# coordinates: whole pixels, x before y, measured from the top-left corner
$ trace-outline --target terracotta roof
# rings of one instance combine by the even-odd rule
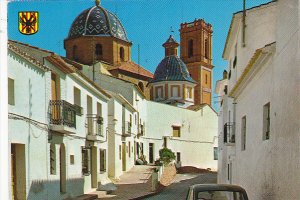
[[[108,71],[116,70],[120,70],[129,72],[135,74],[150,78],[152,79],[154,77],[152,73],[141,66],[131,61],[126,61],[128,62],[122,62],[114,67],[108,68]]]
[[[27,53],[23,51],[16,47],[13,43],[9,41],[8,44],[8,49],[20,56],[29,62],[33,64],[44,71],[49,71],[50,69],[42,63]]]

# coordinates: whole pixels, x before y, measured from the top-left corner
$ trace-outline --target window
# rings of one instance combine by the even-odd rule
[[[209,53],[208,39],[206,37],[205,42],[205,58],[208,59]]]
[[[245,115],[242,119],[241,128],[241,142],[242,146],[241,149],[244,150],[246,149],[246,117]]]
[[[130,121],[129,122],[131,127],[132,125],[132,114],[129,114],[129,117]]]
[[[270,103],[266,103],[268,104],[264,105],[263,110],[263,140],[269,140],[270,136]]]
[[[70,155],[70,165],[74,165],[75,161],[74,155]]]
[[[208,76],[209,75],[205,74],[205,84],[209,83],[208,82]]]
[[[100,172],[106,172],[106,149],[100,149]]]
[[[121,61],[124,61],[124,56],[125,58],[124,52],[124,48],[122,47],[120,47],[120,57]]]
[[[56,149],[55,144],[51,144],[50,147],[50,174],[55,175],[56,173]]]
[[[119,158],[121,161],[122,157],[122,147],[123,146],[119,145]]]
[[[235,68],[237,63],[237,43],[235,46],[235,54],[233,55],[235,55],[233,63],[233,68]]]
[[[179,97],[180,95],[180,87],[178,86],[171,86],[171,96],[174,97]]]
[[[188,56],[189,58],[193,56],[193,40],[192,39],[188,41]]]
[[[177,152],[176,157],[177,162],[181,162],[181,153],[179,152]]]
[[[163,142],[164,140],[163,147],[166,148],[167,148],[167,137],[163,137]]]
[[[161,86],[157,87],[155,87],[155,94],[157,95],[155,95],[157,99],[159,99],[163,98],[163,87]]]
[[[173,137],[180,137],[181,136],[180,133],[180,127],[178,126],[173,126]]]
[[[214,147],[214,160],[218,160],[218,147]]]
[[[90,149],[86,147],[82,147],[82,174],[86,176],[90,175]]]
[[[192,99],[193,98],[192,93],[192,87],[187,87],[187,97],[188,99]]]
[[[79,89],[75,87],[74,88],[74,104],[78,106],[81,106],[81,93],[80,89]]]
[[[101,56],[103,52],[102,51],[102,45],[100,44],[96,44],[95,50],[95,54],[98,56]]]
[[[8,104],[11,105],[15,105],[15,101],[14,88],[14,80],[10,78],[8,78]]]
[[[142,92],[144,92],[144,86],[142,82],[139,82],[138,85]]]

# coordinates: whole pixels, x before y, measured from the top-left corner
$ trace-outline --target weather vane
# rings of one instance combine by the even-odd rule
[[[171,36],[174,32],[173,27],[171,25],[170,30]]]

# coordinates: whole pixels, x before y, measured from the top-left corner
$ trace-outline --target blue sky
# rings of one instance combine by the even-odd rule
[[[101,0],[101,6],[116,14],[125,28],[129,40],[133,42],[132,51],[132,60],[138,63],[138,44],[140,47],[140,64],[147,69],[154,73],[156,67],[164,56],[164,50],[162,45],[167,39],[170,34],[170,26],[174,31],[173,35],[178,42],[180,41],[179,32],[180,23],[193,21],[196,18],[202,18],[213,26],[213,65],[215,66],[213,76],[213,85],[215,85],[215,81],[221,79],[223,70],[227,68],[227,64],[222,58],[222,54],[232,16],[232,13],[243,9],[243,0]],[[16,40],[55,52],[60,55],[65,56],[65,51],[63,47],[63,40],[67,37],[69,29],[74,19],[84,10],[95,5],[95,0],[38,0],[36,1],[18,1],[10,2],[8,8],[8,25],[9,39]],[[18,11],[38,11],[40,16],[40,25],[39,32],[30,36],[26,36],[19,33],[18,28]],[[269,0],[247,0],[247,8],[254,6],[271,1]],[[212,100],[216,109],[216,98]]]

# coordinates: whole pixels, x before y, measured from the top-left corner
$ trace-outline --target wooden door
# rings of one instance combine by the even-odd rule
[[[126,171],[126,144],[124,141],[122,144],[122,170],[125,171]]]
[[[61,193],[65,193],[66,191],[66,155],[65,148],[64,144],[61,144],[60,147],[60,191]]]
[[[57,81],[57,77],[53,72],[51,75],[51,100],[55,101],[58,100],[58,96]],[[59,118],[59,105],[55,103],[53,103],[51,107],[52,117],[53,120],[58,120]]]
[[[154,144],[153,143],[149,143],[149,163],[153,163],[154,161],[154,153],[153,155],[154,151]]]
[[[16,158],[15,151],[15,147],[13,144],[11,147],[11,185],[12,193],[11,191],[12,196],[12,200],[15,200],[16,194],[16,169],[15,162],[16,164],[15,160]]]

